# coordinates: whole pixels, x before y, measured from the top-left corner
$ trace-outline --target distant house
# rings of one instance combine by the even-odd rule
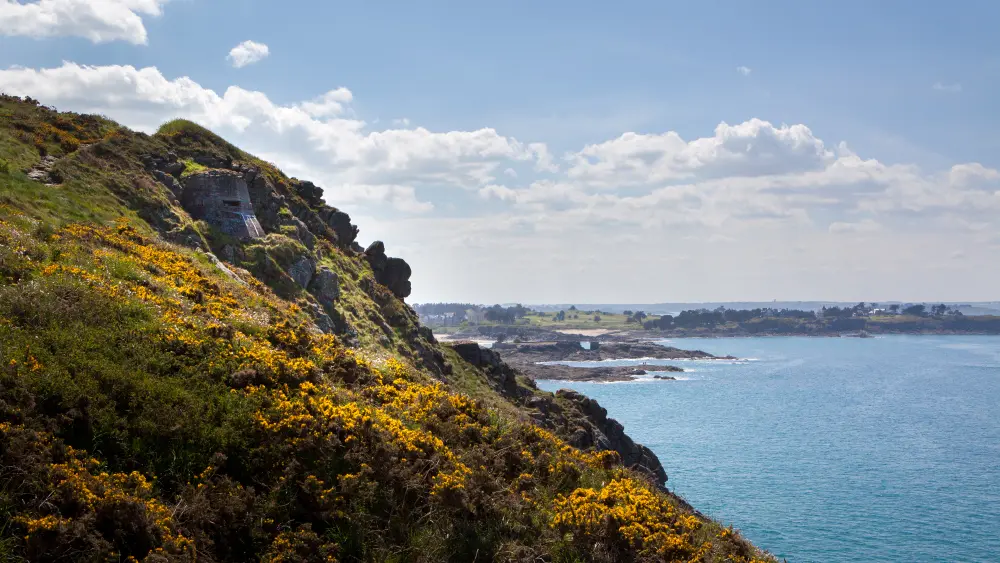
[[[479,310],[473,309],[467,309],[465,315],[467,321],[471,324],[480,324],[485,321],[485,313]]]

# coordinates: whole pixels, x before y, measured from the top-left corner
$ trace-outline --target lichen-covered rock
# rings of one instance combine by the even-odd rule
[[[304,288],[308,287],[315,273],[316,269],[315,262],[308,256],[301,256],[287,270],[288,275],[300,286]]]
[[[319,268],[319,270],[312,279],[309,289],[321,304],[328,309],[332,309],[336,301],[340,296],[340,289],[339,278],[337,274],[328,268]]]

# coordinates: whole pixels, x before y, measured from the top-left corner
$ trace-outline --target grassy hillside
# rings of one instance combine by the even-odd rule
[[[578,450],[563,441],[577,429],[567,421],[586,416],[517,377],[501,389],[493,376],[436,343],[408,306],[378,283],[365,257],[313,219],[324,210],[306,200],[283,173],[193,124],[174,121],[153,137],[135,133],[101,118],[61,113],[18,98],[0,97],[0,561],[770,561],[733,531],[693,513],[639,472],[622,467],[615,451]],[[253,242],[233,240],[189,216],[148,165],[149,159],[171,154],[184,163],[182,175],[204,162],[260,168],[274,201],[282,202],[272,220],[283,227]],[[304,257],[338,274],[341,292],[334,305],[292,281],[290,262]],[[320,305],[337,327],[325,334],[315,324]],[[28,179],[49,156],[49,182]],[[560,419],[531,406],[556,404]]]

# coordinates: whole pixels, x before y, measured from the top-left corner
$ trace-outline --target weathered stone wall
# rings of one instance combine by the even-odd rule
[[[264,236],[264,232],[256,218],[246,182],[242,175],[225,170],[211,170],[192,175],[185,180],[181,200],[183,207],[196,219],[204,220],[229,235],[244,238],[258,238]]]

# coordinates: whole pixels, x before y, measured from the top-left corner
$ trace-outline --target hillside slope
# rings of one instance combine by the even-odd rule
[[[33,101],[0,97],[0,561],[732,561],[771,560],[730,530],[702,517],[661,488],[666,477],[653,453],[633,443],[596,403],[574,393],[546,394],[495,357],[468,347],[439,345],[403,300],[410,290],[406,262],[388,257],[381,242],[362,250],[349,216],[321,201],[321,189],[290,177],[190,122],[172,122],[150,137],[101,118],[56,112]]]

